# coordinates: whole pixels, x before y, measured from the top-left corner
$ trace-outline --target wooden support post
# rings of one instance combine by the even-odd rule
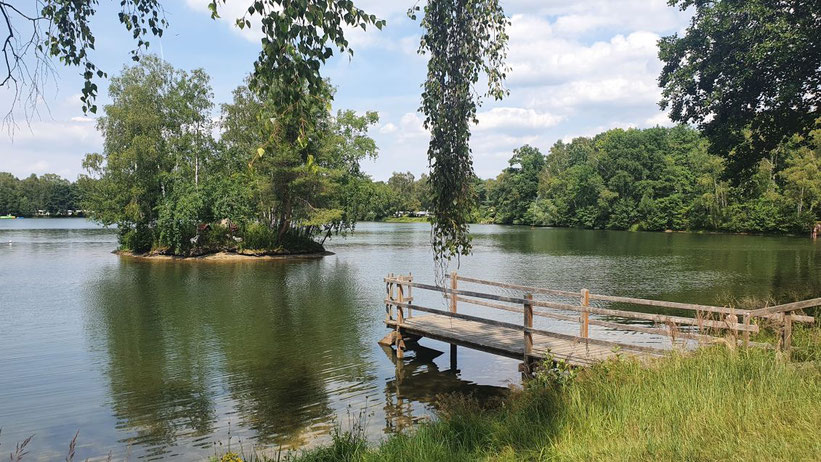
[[[533,328],[533,304],[525,302],[524,307],[524,317],[523,321],[524,329],[524,362],[526,371],[529,371],[530,359],[533,348],[533,339],[532,334],[528,329]],[[533,294],[527,293],[524,298],[530,302],[533,298]]]
[[[393,283],[389,281],[386,285],[387,299],[391,301],[395,300],[394,299],[393,294]],[[393,305],[390,303],[386,303],[386,321],[392,320],[393,316]],[[389,273],[388,276],[390,279],[393,275],[393,273]]]
[[[404,343],[401,330],[401,325],[404,321],[404,317],[403,312],[404,308],[400,305],[397,305],[396,344],[396,350],[397,358],[402,359],[404,356]],[[398,287],[398,303],[404,303],[404,292],[403,285],[399,284]]]
[[[788,358],[790,353],[792,330],[792,316],[791,312],[785,312],[784,315],[782,347],[782,351],[784,351]]]
[[[412,286],[408,286],[408,295],[409,303],[413,303],[412,288]],[[407,316],[408,318],[412,317],[412,309],[408,307]],[[409,273],[408,278],[408,282],[412,283],[413,282],[413,278],[412,273]]]
[[[455,293],[458,287],[458,277],[457,272],[451,272],[450,277],[451,282],[450,305],[450,312],[455,313],[457,312],[457,296]],[[457,345],[453,344],[450,344],[450,355],[451,369],[455,371],[457,364]]]
[[[450,277],[451,282],[450,305],[450,312],[455,313],[457,312],[457,296],[455,292],[458,286],[458,277],[456,272],[451,272]]]
[[[589,336],[589,312],[586,307],[589,307],[590,294],[588,289],[581,289],[581,306],[584,308],[580,314],[580,337],[587,339]]]
[[[743,332],[743,337],[744,347],[748,349],[749,345],[750,333],[748,329],[750,326],[751,321],[751,317],[748,313],[743,316],[743,321],[745,329]]]

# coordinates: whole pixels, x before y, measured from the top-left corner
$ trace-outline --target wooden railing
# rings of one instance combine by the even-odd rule
[[[586,342],[648,351],[656,349],[590,338],[589,325],[670,337],[673,343],[677,339],[687,339],[707,343],[727,343],[728,339],[714,333],[729,332],[734,343],[749,346],[769,346],[750,341],[750,333],[760,332],[758,320],[765,319],[781,327],[780,348],[786,351],[790,349],[793,322],[813,323],[815,318],[799,313],[803,309],[821,306],[821,298],[751,310],[597,294],[593,294],[587,289],[576,292],[516,285],[461,276],[454,272],[447,276],[449,287],[414,282],[412,275],[402,276],[389,275],[385,278],[387,294],[385,301],[387,321],[393,321],[393,308],[397,310],[396,329],[397,343],[402,341],[399,331],[405,319],[414,310],[482,323],[492,326],[511,328],[522,331],[526,359],[532,350],[534,333],[559,337],[573,337],[532,327],[534,316],[579,323],[579,338]],[[458,302],[523,314],[522,325],[458,313]],[[415,305],[410,291],[414,288],[442,293],[449,301],[449,311]],[[591,301],[693,312],[693,317],[681,316],[608,308],[592,305]],[[460,289],[459,282],[494,287],[521,292],[522,296],[510,296]],[[578,298],[578,305],[568,302],[534,299],[534,294],[574,300]],[[653,326],[625,323],[624,319],[651,322]],[[687,326],[690,330],[683,331],[680,326]],[[547,310],[534,310],[535,306]],[[600,317],[591,318],[591,313]]]

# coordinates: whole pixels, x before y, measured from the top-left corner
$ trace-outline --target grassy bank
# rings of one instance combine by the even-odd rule
[[[627,360],[610,361],[576,373],[555,369],[544,372],[510,399],[495,403],[481,403],[466,397],[443,398],[439,419],[418,428],[413,434],[392,436],[377,446],[370,446],[350,431],[336,436],[334,445],[299,454],[294,461],[369,461],[568,460],[817,460],[821,447],[821,365],[818,354],[821,335],[817,329],[800,331],[798,356],[809,361],[789,362],[775,352],[756,349],[731,351],[723,347],[706,348],[691,355],[676,354],[647,365]]]
[[[428,222],[428,217],[410,217],[405,216],[401,217],[388,217],[382,220],[388,223],[423,223]]]

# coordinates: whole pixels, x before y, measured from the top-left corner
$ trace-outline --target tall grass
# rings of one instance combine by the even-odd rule
[[[392,436],[380,445],[357,451],[353,458],[336,459],[327,448],[303,454],[300,460],[323,461],[346,460],[383,461],[566,460],[818,460],[821,455],[821,366],[817,361],[791,362],[775,351],[756,348],[732,350],[720,345],[687,354],[675,354],[648,364],[626,359],[611,360],[574,374],[561,370],[548,370],[511,398],[489,407],[475,400],[463,397],[446,399],[439,420],[421,426],[414,434]],[[818,338],[818,330],[807,329],[797,336],[803,344],[816,349],[810,356],[817,358],[818,343],[808,338]]]

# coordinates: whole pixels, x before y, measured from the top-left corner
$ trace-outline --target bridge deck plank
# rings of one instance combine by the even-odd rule
[[[401,327],[405,332],[513,358],[522,359],[524,355],[523,344],[523,332],[515,329],[491,326],[480,322],[465,320],[434,314],[426,314],[405,319]],[[533,334],[533,348],[532,357],[538,359],[544,358],[549,351],[556,360],[563,360],[574,366],[587,366],[620,354],[640,357],[653,356],[649,352],[630,350],[628,346],[617,351],[606,346],[590,344],[586,344],[583,338],[565,339],[539,334]],[[385,321],[388,326],[395,327],[397,321]]]

